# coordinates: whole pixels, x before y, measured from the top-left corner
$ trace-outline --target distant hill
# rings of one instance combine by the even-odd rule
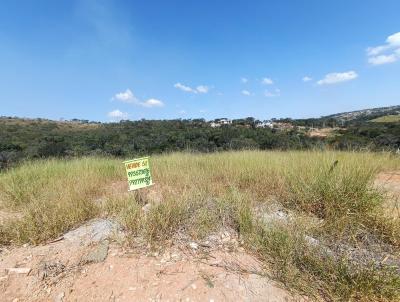
[[[360,125],[366,122],[379,118],[387,116],[395,116],[400,114],[400,104],[395,106],[383,107],[366,109],[348,112],[337,113],[317,118],[295,119],[281,119],[281,120],[292,123],[297,126],[315,127],[319,128],[332,127],[348,127],[354,125]],[[395,118],[390,120],[381,119],[380,122],[396,122]]]
[[[395,105],[397,106],[382,107],[367,109],[360,110],[348,112],[339,113],[326,116],[322,117],[327,119],[331,118],[335,119],[339,121],[343,121],[366,120],[370,120],[389,115],[396,115],[400,114],[400,105]]]
[[[389,123],[400,122],[400,114],[396,114],[398,115],[387,115],[376,118],[370,121],[372,122]]]
[[[305,121],[313,121],[318,127],[319,122],[335,121],[339,123],[357,121],[364,121],[371,120],[386,116],[395,116],[400,115],[400,105],[395,105],[395,106],[371,108],[347,112],[337,113],[319,117],[314,117],[303,119],[293,119],[289,118],[271,119],[275,121],[290,122],[296,125]],[[6,120],[8,124],[13,124],[26,125],[34,123],[47,124],[53,124],[55,123],[61,126],[68,127],[73,127],[73,125],[83,125],[86,127],[94,126],[104,124],[104,123],[93,121],[78,119],[66,120],[58,121],[40,118],[22,118],[6,116],[0,116],[0,122],[5,122]],[[245,124],[250,121],[250,123],[257,120],[253,118],[249,117],[248,118],[232,120],[234,124]],[[207,122],[203,119],[194,119],[192,120],[188,119],[193,122],[198,123]],[[390,119],[386,122],[393,122],[399,121],[395,118]],[[385,119],[381,119],[380,122],[385,122]],[[216,119],[213,121],[218,121],[223,119]]]

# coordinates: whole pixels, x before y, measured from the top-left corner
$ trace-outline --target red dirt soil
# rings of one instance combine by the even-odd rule
[[[87,237],[80,237],[82,226],[71,236],[66,235],[59,241],[36,247],[27,246],[8,250],[3,250],[0,254],[0,301],[152,301],[294,301],[299,299],[265,276],[261,276],[262,264],[238,246],[234,251],[224,247],[213,248],[185,245],[168,248],[161,254],[135,249],[127,249],[115,241],[110,243],[105,259],[97,263],[85,264],[82,260],[88,252],[96,248],[105,239],[93,240]],[[30,268],[30,273],[9,271],[9,268]],[[47,269],[42,265],[47,263]]]

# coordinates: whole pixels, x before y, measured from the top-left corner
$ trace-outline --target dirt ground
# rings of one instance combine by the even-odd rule
[[[227,231],[212,235],[206,243],[185,241],[169,247],[164,247],[162,251],[154,252],[145,247],[127,248],[123,243],[124,234],[116,223],[105,219],[95,219],[52,242],[38,246],[26,246],[15,248],[0,248],[0,301],[57,301],[184,301],[303,301],[308,299],[292,293],[263,274],[262,264],[253,256],[247,253],[241,246],[234,234]],[[400,197],[400,171],[392,171],[379,174],[374,185],[388,191],[388,215],[400,215],[399,205]]]
[[[308,133],[309,136],[312,137],[316,137],[325,138],[331,135],[335,131],[340,129],[338,128],[312,128]]]
[[[127,249],[118,242],[121,235],[118,230],[118,226],[107,220],[96,219],[77,229],[66,234],[56,242],[34,247],[28,246],[0,251],[0,301],[179,301],[296,301],[301,299],[292,295],[281,286],[262,275],[262,265],[255,258],[244,251],[229,234],[221,234],[221,238],[213,238],[227,244],[216,246],[212,244],[202,245],[192,242],[188,244],[166,248],[161,252],[144,252],[137,249]]]
[[[389,171],[385,172],[379,173],[375,181],[375,186],[379,188],[384,190],[387,195],[385,206],[386,214],[390,217],[396,218],[400,218],[400,171]]]

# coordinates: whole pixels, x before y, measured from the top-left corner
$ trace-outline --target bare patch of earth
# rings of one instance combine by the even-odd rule
[[[338,128],[314,128],[309,131],[308,134],[311,137],[316,137],[325,138],[333,134],[335,130],[336,131],[340,129]]]
[[[390,217],[400,219],[400,171],[389,171],[385,172],[382,172],[378,174],[375,180],[374,185],[378,188],[385,190],[387,194],[387,198],[385,206],[386,214]]]
[[[297,301],[303,298],[292,294],[263,274],[263,265],[237,244],[231,245],[235,239],[225,231],[220,237],[221,245],[213,245],[212,240],[207,244],[188,242],[164,248],[162,252],[152,252],[148,250],[127,248],[122,244],[124,235],[118,224],[106,219],[95,219],[48,244],[39,246],[27,246],[2,250],[0,256],[0,301],[173,301]]]
[[[11,220],[20,219],[22,216],[22,214],[17,212],[10,212],[2,210],[0,210],[0,225],[5,223],[7,221]]]

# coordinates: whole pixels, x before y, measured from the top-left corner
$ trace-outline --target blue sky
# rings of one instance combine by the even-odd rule
[[[276,117],[310,117],[366,108],[400,104],[400,1],[345,0],[325,1],[318,0],[234,1],[211,0],[127,1],[84,1],[4,0],[0,4],[0,115],[57,119],[77,118],[102,121],[124,119],[207,118],[226,117],[235,118],[251,116],[261,119]]]

